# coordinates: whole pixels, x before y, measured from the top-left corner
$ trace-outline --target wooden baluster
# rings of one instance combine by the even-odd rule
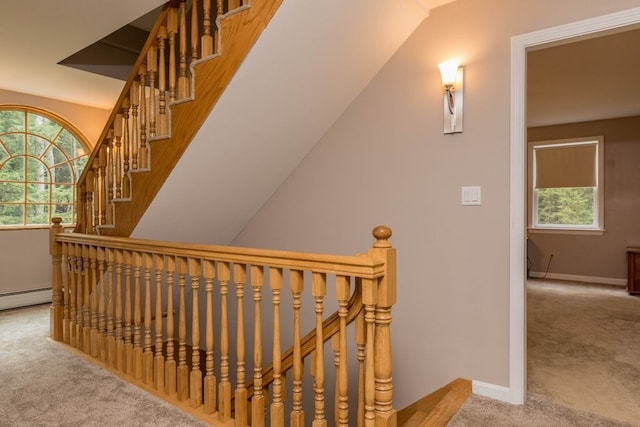
[[[199,59],[198,43],[199,37],[199,31],[198,24],[199,26],[198,17],[198,0],[192,0],[191,15],[191,64]]]
[[[98,310],[98,292],[99,294],[98,286],[99,280],[103,277],[98,275],[98,249],[95,245],[90,247],[91,270],[92,274],[91,275],[91,356],[95,358],[99,358],[99,349]]]
[[[69,245],[63,242],[62,246],[63,260],[60,264],[64,266],[64,279],[62,289],[63,315],[62,325],[63,329],[62,335],[64,343],[69,344],[70,340],[69,317],[70,292],[71,270],[71,259],[69,253]]]
[[[167,28],[169,44],[169,63],[168,67],[169,73],[169,102],[174,102],[176,99],[176,70],[177,66],[176,61],[176,35],[178,31],[178,14],[177,8],[171,7],[168,12],[167,21]]]
[[[131,280],[132,262],[132,251],[126,250],[123,255],[124,264],[125,284],[124,299],[125,297],[124,325],[125,372],[129,375],[134,376],[133,336],[132,329],[133,325],[132,308]]]
[[[58,341],[63,341],[64,299],[62,265],[63,248],[61,244],[56,241],[56,235],[64,230],[61,225],[61,218],[55,217],[51,219],[53,223],[50,229],[50,233],[49,237],[50,243],[50,254],[52,258],[52,300],[50,322],[50,335],[53,340]]]
[[[200,337],[199,304],[199,285],[201,270],[201,264],[200,259],[189,258],[189,273],[191,278],[192,300],[192,365],[190,377],[190,404],[194,409],[202,405],[202,372],[200,368],[200,355],[199,351]]]
[[[281,268],[270,267],[269,272],[269,283],[272,293],[273,317],[273,350],[272,357],[273,373],[272,394],[271,415],[270,426],[284,426],[284,408],[282,388],[281,355],[281,335],[280,314],[281,292],[283,281],[283,272]]]
[[[237,363],[235,401],[235,419],[236,425],[243,426],[247,426],[247,391],[245,381],[246,376],[245,359],[245,343],[244,320],[244,285],[246,282],[246,265],[242,264],[234,264],[234,281],[236,285],[236,291],[237,307],[236,312],[237,320],[236,331]]]
[[[86,228],[86,221],[85,214],[87,205],[87,201],[86,182],[89,182],[91,178],[88,175],[91,172],[88,172],[87,177],[85,182],[77,184],[77,193],[79,196],[79,200],[76,209],[77,214],[76,225],[81,233],[87,233]]]
[[[209,56],[213,54],[213,40],[211,28],[211,0],[203,0],[203,34],[201,37],[201,49],[203,58]]]
[[[138,170],[140,166],[138,158],[140,127],[138,114],[139,116],[140,88],[140,84],[138,80],[133,80],[130,90],[131,110],[131,139],[130,143],[131,161],[131,170]]]
[[[217,8],[216,13],[216,19],[218,23],[220,21],[219,20],[224,13],[224,1],[222,0],[217,0],[216,4]],[[221,53],[219,52],[220,44],[220,39],[219,41],[220,33],[219,28],[216,28],[215,32],[214,33],[214,46],[217,53]]]
[[[303,363],[301,349],[301,326],[300,321],[301,297],[304,287],[303,271],[293,269],[290,273],[290,287],[293,297],[294,321],[294,342],[293,365],[293,394],[292,398],[293,402],[290,424],[293,427],[304,427],[304,413],[302,407],[302,393]]]
[[[106,332],[105,307],[106,279],[105,275],[106,259],[106,249],[103,247],[98,247],[97,253],[99,276],[98,276],[100,280],[98,294],[99,300],[98,311],[99,315],[98,332],[99,359],[104,363],[107,359]]]
[[[123,332],[123,298],[122,294],[123,258],[123,251],[119,249],[114,250],[115,264],[115,282],[116,290],[115,295],[115,344],[113,366],[124,372],[125,370],[125,362]]]
[[[331,339],[331,347],[334,354],[334,359],[333,359],[336,375],[334,391],[334,425],[338,425],[339,413],[339,381],[338,376],[340,365],[340,338],[339,334],[334,334]]]
[[[178,353],[177,382],[177,397],[180,402],[189,399],[189,378],[188,367],[186,363],[186,315],[185,292],[187,265],[187,258],[179,257],[177,261],[177,266],[179,281],[179,311],[178,340],[179,338]]]
[[[113,207],[112,202],[114,197],[115,181],[115,171],[114,173],[115,161],[114,130],[110,129],[108,132],[108,137],[107,139],[108,143],[107,148],[106,165],[105,170],[106,174],[104,182],[105,186],[105,201],[104,210],[105,224],[113,225]]]
[[[76,288],[76,298],[75,339],[75,347],[81,350],[83,347],[82,336],[83,338],[83,303],[84,299],[83,292],[84,282],[82,252],[82,244],[75,244],[75,250],[76,258],[75,256]]]
[[[147,69],[149,92],[148,107],[148,125],[149,123],[148,135],[149,139],[156,137],[156,116],[157,118],[155,89],[156,75],[158,65],[157,54],[157,46],[152,46],[147,53]]]
[[[75,245],[69,243],[67,252],[68,266],[68,317],[68,344],[75,348],[76,344],[76,284],[77,268],[76,263],[77,261],[75,251],[76,250]]]
[[[264,282],[264,267],[251,265],[251,284],[253,289],[254,311],[254,347],[253,351],[254,355],[254,394],[251,400],[251,409],[252,413],[251,417],[252,423],[252,427],[263,427],[265,423],[265,397],[263,393],[262,368],[262,346],[261,323],[261,295]]]
[[[336,296],[339,306],[338,313],[340,320],[339,345],[340,345],[340,364],[337,377],[338,385],[338,426],[348,426],[348,385],[347,342],[347,325],[346,321],[348,310],[347,308],[349,296],[349,278],[345,276],[336,276]]]
[[[228,0],[228,10],[231,11],[240,7],[242,3],[242,0]]]
[[[133,253],[134,285],[134,325],[133,346],[134,368],[134,377],[138,380],[142,380],[143,376],[143,354],[141,330],[142,320],[141,291],[141,285],[140,281],[141,277],[142,258],[141,253],[137,251]]]
[[[115,285],[113,276],[114,272],[113,266],[115,259],[114,249],[108,248],[107,251],[107,277],[106,284],[107,288],[106,329],[107,355],[107,363],[112,366],[115,366],[116,352],[116,345],[114,331],[115,333],[114,312],[114,297],[113,292]]]
[[[164,380],[165,380],[162,331],[162,277],[164,261],[164,258],[162,254],[153,254],[153,263],[155,271],[156,296],[155,313],[155,346],[154,369],[154,387],[158,390],[164,390],[165,388]]]
[[[145,299],[144,322],[144,339],[143,362],[143,382],[147,385],[152,386],[154,379],[153,364],[152,337],[152,321],[151,298],[151,281],[152,255],[148,253],[143,253],[142,258],[144,270]]]
[[[149,167],[148,163],[149,157],[147,146],[147,132],[146,91],[146,76],[147,72],[145,64],[141,64],[139,71],[139,93],[140,97],[139,106],[140,113],[139,128],[139,138],[138,161],[139,170],[147,170]]]
[[[363,285],[363,301],[365,313],[366,341],[366,352],[367,362],[365,366],[365,391],[364,395],[365,405],[365,420],[364,425],[367,427],[375,427],[375,383],[374,362],[375,358],[374,345],[375,302],[377,296],[375,282],[370,279],[362,279]]]
[[[312,427],[327,427],[327,422],[325,415],[324,384],[325,371],[324,373],[324,344],[323,335],[324,335],[322,326],[324,309],[324,298],[326,294],[326,274],[322,273],[312,272],[312,292],[315,302],[314,308],[316,319],[316,329],[315,356],[313,360],[312,365],[314,372],[314,419],[312,423]]]
[[[365,288],[375,297],[367,300],[371,304],[375,304],[375,318],[374,349],[371,353],[367,352],[367,358],[374,361],[375,389],[374,397],[375,425],[397,425],[397,413],[393,407],[392,400],[393,389],[392,384],[392,367],[391,348],[390,325],[392,320],[391,308],[396,302],[396,252],[388,240],[392,234],[391,230],[384,226],[379,226],[373,229],[373,235],[376,240],[369,252],[369,256],[373,258],[383,260],[386,268],[385,276],[372,283],[368,282],[369,289]]]
[[[205,283],[206,301],[206,322],[205,335],[206,357],[205,364],[206,370],[204,380],[204,413],[211,414],[216,411],[216,378],[214,374],[214,342],[213,293],[215,273],[215,263],[211,260],[203,260],[203,275]]]
[[[366,329],[364,315],[364,311],[360,311],[355,320],[355,337],[357,350],[358,370],[358,392],[357,415],[357,427],[363,427],[365,418],[365,371],[366,349]]]
[[[112,156],[112,160],[114,164],[113,168],[115,177],[115,199],[122,199],[122,181],[123,177],[122,162],[123,155],[122,150],[123,121],[122,114],[117,114],[114,121],[113,142],[114,148],[115,150]]]
[[[221,356],[219,394],[219,404],[220,420],[224,422],[231,418],[231,384],[229,380],[229,338],[228,315],[228,283],[230,279],[230,267],[229,263],[223,262],[218,262],[218,279],[220,283],[221,307],[221,347],[220,352]]]
[[[83,305],[83,329],[82,333],[83,351],[89,355],[91,351],[91,343],[90,302],[91,282],[90,253],[90,247],[87,245],[83,245],[82,248],[83,270],[84,276],[84,285],[83,294],[84,298]]]
[[[123,158],[122,173],[122,191],[121,198],[130,198],[131,193],[130,174],[129,176],[130,166],[131,143],[130,138],[130,125],[129,121],[130,103],[128,97],[123,101],[122,116],[123,121],[122,124],[123,128],[122,137]]]
[[[93,226],[95,232],[95,227],[103,223],[102,211],[103,195],[103,191],[104,187],[102,181],[103,177],[102,174],[101,165],[104,158],[104,153],[103,146],[101,146],[97,157],[93,159],[92,166],[94,180],[95,198],[93,207],[94,211],[93,215],[94,221]]]
[[[175,266],[175,257],[168,255],[165,259],[165,263],[167,287],[167,320],[166,324],[167,342],[167,357],[165,363],[165,394],[172,396],[176,393],[176,362],[174,356],[174,343],[175,339],[174,328],[174,315],[173,290]]]
[[[189,79],[187,73],[187,35],[186,12],[186,0],[180,2],[180,11],[179,44],[179,67],[178,90],[178,98],[183,99],[189,96]]]
[[[158,111],[158,127],[157,134],[164,136],[168,134],[168,128],[166,108],[166,72],[165,49],[165,43],[167,36],[167,30],[165,26],[161,26],[158,35],[158,90],[159,94]]]
[[[94,234],[95,219],[93,216],[94,209],[93,206],[94,197],[93,196],[95,189],[94,185],[95,181],[95,175],[93,169],[88,168],[87,177],[85,187],[86,191],[85,196],[86,201],[84,206],[83,221],[84,226],[82,231],[87,234]]]

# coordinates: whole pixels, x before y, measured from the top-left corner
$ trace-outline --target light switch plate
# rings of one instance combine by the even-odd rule
[[[468,206],[481,205],[481,186],[463,186],[461,189],[461,201],[462,205]]]

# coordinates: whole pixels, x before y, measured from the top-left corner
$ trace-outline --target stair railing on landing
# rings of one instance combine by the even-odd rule
[[[170,0],[161,12],[139,56],[78,182],[77,188],[79,204],[76,231],[81,233],[126,236],[130,234],[214,105],[257,38],[277,9],[282,0],[215,0],[213,10],[211,0],[191,0],[189,10],[186,0]]]
[[[374,228],[375,242],[366,255],[344,256],[174,243],[63,232],[57,217],[52,228],[50,248],[53,260],[53,302],[51,310],[51,336],[123,377],[127,380],[214,425],[263,426],[268,416],[271,426],[305,426],[304,396],[312,404],[312,426],[326,426],[329,418],[336,426],[396,426],[396,412],[392,404],[392,376],[390,331],[391,309],[396,299],[396,253],[388,241],[392,230],[382,226]],[[311,354],[311,383],[304,381],[304,358]],[[253,345],[248,347],[245,337],[245,324],[252,322]],[[290,367],[291,399],[285,398],[286,372]],[[325,361],[325,343],[330,338],[334,358]],[[300,333],[305,322],[316,326],[303,338]],[[337,313],[325,318],[323,313],[333,305],[338,307]],[[282,352],[282,342],[292,341],[292,349]],[[235,289],[235,307],[229,300],[230,287]],[[247,283],[253,292],[250,300],[244,296]],[[271,298],[262,298],[265,287],[271,290]],[[327,288],[333,288],[335,300],[327,296]],[[235,352],[229,347],[235,332]],[[335,379],[332,389],[327,382],[334,374]],[[347,329],[354,326],[352,343]],[[312,287],[310,294],[305,296],[305,285]],[[248,371],[254,380],[247,382]],[[269,349],[273,357],[264,357]],[[285,423],[285,409],[290,415]],[[289,292],[282,291],[288,283]],[[313,303],[303,303],[313,297]]]

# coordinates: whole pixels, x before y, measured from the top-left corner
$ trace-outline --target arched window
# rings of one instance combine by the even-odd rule
[[[64,119],[49,112],[36,108],[11,105],[0,106],[0,227],[21,227],[48,226],[51,222],[52,217],[61,217],[64,224],[70,225],[76,223],[76,208],[77,204],[75,186],[88,159],[88,145],[86,140],[76,128]]]

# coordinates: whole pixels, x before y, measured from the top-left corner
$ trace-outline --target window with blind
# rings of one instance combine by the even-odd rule
[[[530,186],[530,225],[531,229],[564,230],[603,230],[603,159],[603,137],[595,137],[586,139],[536,142],[529,144]]]

